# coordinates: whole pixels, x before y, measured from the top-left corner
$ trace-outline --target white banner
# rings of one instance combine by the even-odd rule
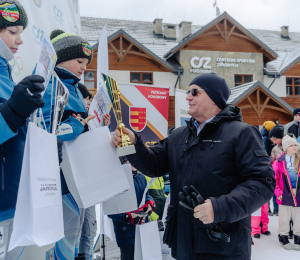
[[[28,26],[21,35],[21,37],[24,43],[20,46],[18,52],[14,55],[14,59],[10,63],[12,66],[12,75],[15,82],[17,83],[25,77],[32,74],[34,68],[38,60],[42,40],[44,36],[50,37],[50,33],[55,29],[60,29],[70,33],[80,34],[81,30],[80,23],[79,4],[79,0],[20,0],[20,1],[27,13],[28,17]]]
[[[186,91],[178,89],[176,89],[175,92],[175,128],[177,128],[186,125],[186,122],[184,121],[188,120],[192,116],[188,115],[188,113],[189,107],[188,102],[186,99]]]

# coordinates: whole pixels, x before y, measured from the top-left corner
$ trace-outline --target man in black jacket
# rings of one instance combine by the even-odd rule
[[[284,135],[290,134],[294,134],[294,135],[297,139],[300,135],[300,108],[295,108],[293,112],[294,120],[284,126]]]
[[[263,147],[261,135],[255,127],[243,123],[240,109],[232,105],[227,105],[226,102],[230,94],[230,90],[225,80],[215,73],[198,75],[190,84],[186,99],[189,103],[189,113],[192,117],[186,126],[176,129],[166,138],[151,148],[147,148],[139,137],[129,130],[124,129],[135,145],[136,154],[127,156],[131,164],[148,176],[157,177],[169,173],[171,188],[171,201],[166,219],[167,224],[163,241],[172,249],[172,256],[179,260],[214,259],[247,260],[251,259],[251,234],[250,215],[272,198],[275,187],[274,173],[267,154]],[[179,205],[179,194],[185,186],[194,186],[201,194],[205,200],[205,203],[194,208],[194,214],[189,210]],[[222,240],[214,241],[209,238],[204,224],[215,223],[224,222],[222,226],[223,232],[230,236],[230,242],[226,243]],[[111,140],[112,145],[116,146],[120,140],[120,132],[116,130]]]

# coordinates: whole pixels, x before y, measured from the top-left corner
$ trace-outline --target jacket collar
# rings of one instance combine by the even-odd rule
[[[279,162],[285,161],[285,152],[281,154],[277,159],[278,163]]]
[[[72,85],[76,85],[80,80],[75,74],[71,72],[66,69],[57,67],[54,68],[54,69],[58,76],[61,80],[66,82]]]

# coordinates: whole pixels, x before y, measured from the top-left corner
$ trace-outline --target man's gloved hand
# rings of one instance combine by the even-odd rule
[[[153,211],[155,207],[155,205],[154,201],[150,201],[147,201],[144,206],[143,206],[137,210],[132,212],[127,212],[125,215],[125,220],[128,224],[129,223],[136,225],[140,225],[145,223],[145,221],[146,217],[150,216]]]
[[[37,109],[43,107],[45,103],[40,94],[44,90],[44,86],[42,83],[45,81],[44,78],[38,75],[30,75],[23,79],[20,83],[15,86],[11,96],[7,101],[0,105],[0,111],[9,126],[14,132],[25,123],[26,118]]]
[[[61,164],[62,160],[62,149],[63,143],[61,139],[57,139],[57,144],[58,152],[59,166]]]

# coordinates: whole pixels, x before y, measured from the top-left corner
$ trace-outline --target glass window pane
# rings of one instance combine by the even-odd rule
[[[294,84],[296,85],[300,85],[300,78],[294,78]]]
[[[292,87],[290,86],[286,86],[286,95],[292,95]]]
[[[235,83],[242,83],[242,76],[235,75]]]
[[[140,82],[140,73],[131,73],[131,82]]]
[[[151,84],[152,80],[152,74],[143,74],[143,82],[149,83],[150,82]]]
[[[300,95],[300,87],[295,86],[295,95]]]
[[[252,76],[250,75],[248,76],[244,76],[244,82],[247,83],[251,82],[252,80]]]
[[[95,79],[94,76],[94,72],[90,72],[88,71],[84,73],[84,80],[94,80]]]
[[[95,83],[91,81],[85,81],[84,84],[85,85],[87,89],[94,89],[95,87]]]
[[[292,85],[292,78],[286,78],[286,84],[288,85]]]

